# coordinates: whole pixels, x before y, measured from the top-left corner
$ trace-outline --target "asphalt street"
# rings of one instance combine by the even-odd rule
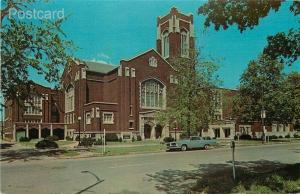
[[[36,194],[61,193],[65,194],[86,193],[116,193],[120,194],[139,193],[182,193],[194,184],[202,172],[224,167],[229,165],[232,157],[232,153],[230,148],[220,148],[222,149],[201,150],[182,152],[171,152],[151,154],[145,154],[122,156],[104,157],[80,159],[56,159],[29,161],[16,161],[11,163],[5,162],[1,162],[1,192],[11,194]],[[279,163],[295,163],[300,162],[300,144],[289,144],[285,145],[268,145],[237,148],[235,157],[237,161],[246,164],[252,163],[256,164],[261,163],[267,163],[271,165],[275,165]]]

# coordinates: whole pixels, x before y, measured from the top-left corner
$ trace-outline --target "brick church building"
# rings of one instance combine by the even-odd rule
[[[37,93],[42,94],[33,97],[25,103],[25,107],[21,108],[17,102],[13,101],[6,101],[6,114],[5,135],[17,140],[20,136],[27,136],[33,138],[40,138],[49,135],[58,135],[61,139],[67,136],[72,137],[79,133],[79,128],[84,135],[98,137],[103,133],[104,129],[108,133],[116,133],[124,138],[130,138],[138,134],[144,139],[164,137],[169,135],[170,132],[168,126],[162,126],[156,123],[154,116],[155,112],[166,108],[166,94],[169,88],[176,84],[176,80],[174,76],[174,70],[169,62],[172,58],[179,57],[189,57],[189,49],[194,48],[194,31],[193,16],[180,13],[176,8],[172,8],[168,14],[162,17],[157,18],[157,27],[156,49],[150,49],[129,59],[125,59],[121,60],[119,66],[75,59],[69,62],[66,66],[62,75],[60,85],[60,89],[56,90],[38,85],[33,86]]]
[[[177,83],[174,70],[169,62],[174,57],[189,57],[189,50],[195,48],[195,40],[193,16],[180,13],[176,8],[172,8],[168,14],[157,18],[157,26],[156,49],[150,49],[131,58],[121,60],[119,65],[114,65],[76,59],[68,62],[61,77],[60,88],[56,90],[35,84],[33,88],[37,94],[23,103],[23,107],[19,101],[6,100],[4,136],[17,140],[23,136],[31,138],[40,138],[55,135],[64,140],[67,136],[74,138],[79,134],[79,128],[82,135],[98,138],[102,135],[105,129],[106,133],[115,133],[124,139],[130,139],[139,135],[144,139],[154,139],[174,135],[175,131],[167,126],[160,126],[155,119],[155,113],[166,108],[166,94],[171,86]],[[238,92],[233,90],[223,90],[223,95],[219,95],[216,99],[219,103],[219,107],[215,114],[217,122],[211,124],[209,128],[202,131],[202,135],[220,138],[233,138],[237,131],[251,132],[252,125],[239,127],[234,121],[229,110],[231,105],[222,105],[222,96],[231,98]],[[253,130],[259,133],[261,127],[254,125]]]

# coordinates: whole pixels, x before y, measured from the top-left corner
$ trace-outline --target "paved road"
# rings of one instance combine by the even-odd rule
[[[212,170],[218,168],[222,168],[229,165],[227,162],[231,160],[231,150],[227,148],[211,150],[201,150],[182,152],[172,152],[152,154],[95,158],[71,160],[56,159],[25,162],[21,161],[10,163],[1,162],[1,187],[2,193],[17,194],[23,194],[27,193],[34,194],[61,193],[65,194],[86,193],[118,193],[122,194],[137,193],[181,193],[192,185],[201,174],[207,170]],[[241,164],[249,164],[249,161],[253,161],[257,165],[261,163],[261,160],[267,160],[262,163],[267,163],[271,165],[275,165],[279,163],[293,163],[300,162],[300,144],[290,144],[288,145],[267,145],[259,147],[241,147],[236,149],[236,160],[241,162]]]

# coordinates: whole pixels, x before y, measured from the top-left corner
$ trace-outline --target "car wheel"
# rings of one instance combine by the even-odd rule
[[[182,151],[186,151],[187,150],[187,146],[186,145],[182,145],[181,148]]]
[[[206,151],[209,147],[210,146],[206,144],[205,146],[204,144],[204,148]]]

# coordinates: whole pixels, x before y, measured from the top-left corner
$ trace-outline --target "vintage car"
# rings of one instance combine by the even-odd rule
[[[217,144],[216,139],[207,139],[200,137],[196,136],[192,136],[188,139],[184,139],[172,142],[166,143],[166,145],[167,151],[174,150],[180,150],[185,151],[189,149],[197,149],[201,148],[204,149],[208,149],[209,147],[209,146]]]

